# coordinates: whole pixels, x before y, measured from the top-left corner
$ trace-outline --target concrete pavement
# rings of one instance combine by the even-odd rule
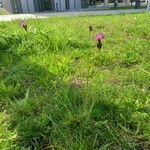
[[[9,21],[18,20],[31,19],[44,18],[55,17],[59,17],[76,16],[90,16],[107,15],[111,15],[124,14],[137,13],[141,13],[146,12],[146,9],[128,9],[126,10],[107,10],[91,11],[77,11],[71,12],[73,11],[69,12],[57,12],[59,13],[55,12],[40,13],[28,14],[20,14],[4,15],[0,16],[0,21]]]

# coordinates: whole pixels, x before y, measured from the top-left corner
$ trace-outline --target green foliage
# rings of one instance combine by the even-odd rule
[[[134,149],[149,149],[150,145],[150,69],[149,61],[150,55],[149,46],[150,48],[150,35],[149,20],[150,14],[143,14],[122,15],[114,16],[108,16],[61,18],[53,18],[38,20],[28,20],[28,33],[20,28],[17,21],[7,23],[7,22],[0,23],[0,115],[0,149],[9,149],[18,150],[22,149],[29,150],[64,149],[73,150],[99,150],[115,149],[119,150],[123,149],[127,150]],[[98,33],[104,33],[106,37],[103,43],[103,47],[100,51],[96,47],[95,35]],[[90,35],[89,31],[89,25],[92,25],[94,29]]]

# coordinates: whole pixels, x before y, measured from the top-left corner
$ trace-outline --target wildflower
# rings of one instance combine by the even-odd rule
[[[21,21],[20,24],[21,27],[25,29],[26,33],[28,28],[28,27],[26,23],[23,21]]]
[[[105,37],[104,34],[97,34],[96,36],[97,44],[97,48],[100,49],[102,48],[102,41]]]
[[[104,34],[98,34],[97,33],[96,38],[97,41],[102,40],[105,38]]]

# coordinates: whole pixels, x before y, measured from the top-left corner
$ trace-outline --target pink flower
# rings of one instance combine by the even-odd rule
[[[25,29],[26,32],[27,30],[27,25],[24,21],[20,21],[20,26]]]
[[[105,36],[104,34],[97,34],[96,36],[96,40],[100,41],[99,40],[101,41],[102,40],[106,37]]]
[[[100,49],[102,48],[102,41],[105,37],[105,35],[103,34],[97,34],[96,36],[97,44],[97,48]]]

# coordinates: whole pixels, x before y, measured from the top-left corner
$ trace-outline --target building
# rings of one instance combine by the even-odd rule
[[[0,0],[0,7],[2,7],[2,0]]]
[[[46,11],[59,12],[66,11],[81,10],[82,8],[86,8],[95,5],[104,4],[104,6],[107,6],[108,4],[108,2],[113,3],[114,3],[115,0],[1,0],[0,1],[2,1],[2,5],[5,9],[11,13],[30,13]],[[130,0],[116,0],[120,3],[125,3],[128,5],[130,5]]]
[[[2,0],[3,7],[8,11],[12,13],[31,13],[45,11],[54,11],[58,12],[70,10],[70,11],[75,10],[80,10],[81,8],[81,0]]]

